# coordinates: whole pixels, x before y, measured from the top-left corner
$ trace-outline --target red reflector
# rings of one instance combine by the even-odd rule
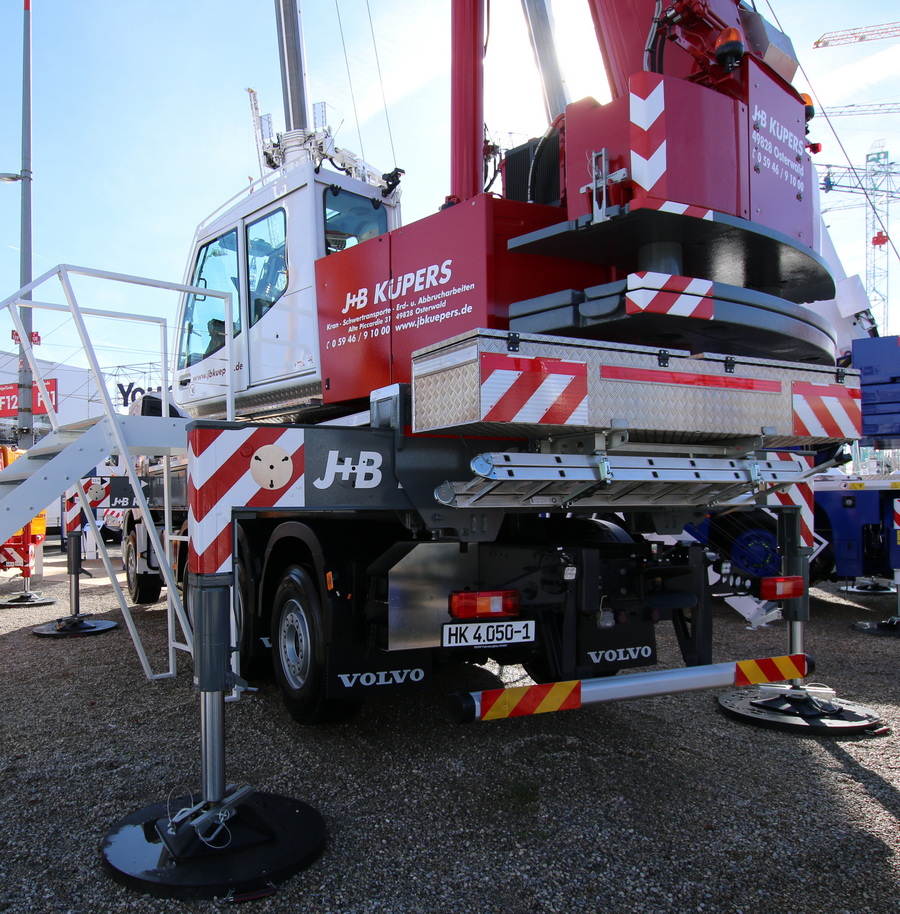
[[[505,590],[501,591],[452,591],[449,598],[449,611],[451,616],[455,618],[478,618],[519,616],[519,593],[515,590]]]
[[[802,576],[791,576],[787,577],[768,577],[760,579],[760,597],[766,600],[775,601],[803,596],[805,592],[804,580]]]

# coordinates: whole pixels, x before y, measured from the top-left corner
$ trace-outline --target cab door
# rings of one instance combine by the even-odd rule
[[[176,358],[176,402],[189,410],[201,406],[212,406],[214,401],[225,401],[229,380],[235,392],[246,389],[246,334],[241,332],[245,324],[246,302],[241,292],[245,276],[242,233],[239,226],[235,226],[203,244],[196,253],[190,284],[216,291],[232,293],[232,326],[233,338],[232,359],[228,361],[226,351],[226,304],[224,299],[200,293],[186,295],[183,299],[179,322],[179,336]]]
[[[302,206],[305,188],[300,188],[280,204],[247,220],[245,230],[247,254],[249,319],[248,332],[249,380],[251,388],[269,382],[281,387],[292,380],[315,371],[317,363],[314,329],[315,303],[308,282],[304,282],[304,261],[288,264],[289,254],[287,241],[288,217],[286,206],[290,204],[293,229],[303,231],[303,223],[297,212]]]

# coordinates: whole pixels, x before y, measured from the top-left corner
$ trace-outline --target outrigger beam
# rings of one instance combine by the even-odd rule
[[[460,723],[482,720],[491,720],[579,708],[589,704],[716,688],[744,686],[806,678],[815,665],[805,653],[775,657],[592,679],[550,683],[470,693],[458,693],[450,697],[450,714]]]

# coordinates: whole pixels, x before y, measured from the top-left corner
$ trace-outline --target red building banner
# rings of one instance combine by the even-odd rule
[[[18,414],[18,385],[14,382],[0,385],[0,418],[13,417]],[[40,395],[39,387],[35,382],[32,386],[32,414],[47,414],[47,407]],[[54,409],[58,408],[57,391],[57,379],[49,379],[44,382],[48,391]]]

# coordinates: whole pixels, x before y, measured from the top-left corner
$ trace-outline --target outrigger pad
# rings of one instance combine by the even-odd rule
[[[27,591],[18,595],[0,600],[0,607],[19,607],[23,606],[38,607],[46,606],[55,604],[58,600],[49,597],[44,598],[40,592]]]
[[[103,633],[117,628],[117,623],[109,620],[94,620],[87,616],[80,615],[62,618],[50,623],[43,624],[32,629],[33,634],[40,637],[63,638],[72,638],[83,637]]]
[[[889,619],[877,622],[856,622],[850,627],[855,631],[876,635],[900,637],[900,617],[893,617]]]
[[[801,688],[788,689],[773,696],[770,690],[765,692],[753,687],[731,691],[719,697],[719,707],[726,715],[750,724],[806,735],[844,736],[849,735],[884,735],[888,730],[877,715],[860,705],[840,699],[826,700],[816,698]]]
[[[155,804],[122,818],[105,836],[101,848],[105,864],[113,879],[132,889],[158,897],[193,899],[251,900],[273,894],[278,885],[315,861],[324,847],[326,836],[324,821],[315,809],[298,800],[270,793],[255,792],[235,808],[234,814],[217,834],[206,843],[197,838],[184,845],[176,860],[161,839],[158,830],[166,826],[173,811],[191,806],[193,801],[185,797]]]

